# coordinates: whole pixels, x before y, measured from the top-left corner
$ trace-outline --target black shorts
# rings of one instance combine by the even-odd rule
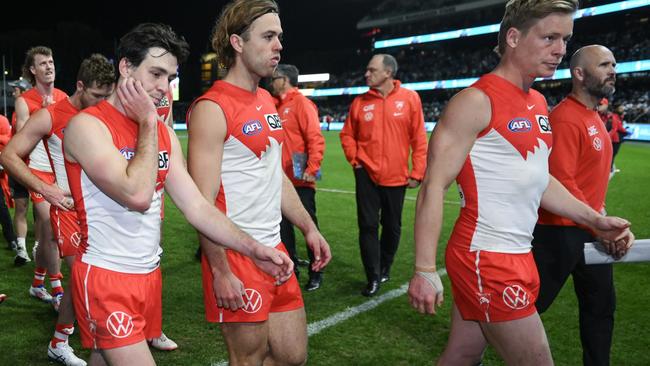
[[[22,185],[16,180],[9,176],[9,184],[12,196],[15,199],[21,199],[21,198],[25,199],[29,197],[29,193],[27,189],[27,188]]]

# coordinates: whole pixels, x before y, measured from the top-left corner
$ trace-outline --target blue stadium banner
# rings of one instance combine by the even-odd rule
[[[402,84],[402,87],[418,91],[441,89],[449,89],[464,88],[469,86],[479,79],[477,78],[465,78],[461,79],[455,79],[409,83]],[[319,97],[362,94],[369,90],[367,86],[355,86],[357,87],[335,88],[309,89],[299,89],[306,97]],[[618,63],[616,67],[617,74],[650,71],[650,59],[645,60],[633,61]],[[543,79],[538,79],[538,81],[547,80],[555,80],[570,79],[570,69],[561,69],[556,71],[552,77]]]
[[[446,40],[495,33],[499,31],[500,23],[481,26],[455,30],[429,34],[404,37],[377,41],[373,44],[375,49],[402,46],[441,41]],[[650,0],[629,0],[603,5],[580,9],[574,14],[574,19],[589,17],[629,10],[650,5]]]
[[[624,126],[631,134],[625,137],[626,140],[634,140],[641,141],[650,142],[650,123],[640,124],[642,123],[625,123]]]

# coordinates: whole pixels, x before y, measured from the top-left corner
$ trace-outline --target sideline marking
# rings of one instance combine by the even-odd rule
[[[342,311],[319,321],[308,324],[307,328],[308,332],[308,336],[314,335],[330,327],[332,327],[346,320],[375,308],[385,302],[403,295],[408,291],[408,281],[398,288],[387,292],[378,296],[359,305],[353,307],[349,307]],[[227,361],[213,362],[210,366],[229,366]],[[446,269],[443,268],[437,271],[441,278],[447,274]]]

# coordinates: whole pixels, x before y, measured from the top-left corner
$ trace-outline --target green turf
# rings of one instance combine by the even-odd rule
[[[448,335],[451,298],[448,294],[438,316],[422,316],[409,307],[406,296],[402,295],[371,310],[322,331],[309,339],[309,365],[429,365],[443,350]],[[179,350],[169,353],[153,352],[158,365],[206,365],[226,359],[226,352],[218,327],[204,321],[200,277],[200,266],[193,256],[197,246],[196,233],[184,220],[172,203],[168,200],[164,232],[164,256],[162,261],[164,280],[164,329],[167,335],[179,343]],[[357,241],[356,211],[353,194],[320,191],[317,195],[318,215],[322,231],[332,247],[334,258],[326,272],[322,289],[304,295],[309,323],[320,320],[367,301],[359,294],[365,283]],[[0,293],[8,293],[9,299],[0,306],[0,365],[47,365],[46,346],[54,326],[55,313],[49,306],[29,297],[27,292],[34,263],[19,268],[13,267],[11,251],[3,250],[0,259]],[[650,358],[647,351],[650,317],[646,310],[650,297],[647,287],[650,264],[620,264],[615,268],[618,300],[612,360],[612,365],[649,365]],[[607,209],[610,213],[630,218],[638,238],[650,238],[650,195],[646,192],[650,178],[650,145],[625,143],[617,159],[617,165],[622,171],[611,180]],[[577,306],[570,282],[543,318],[557,365],[581,365],[581,352],[577,323]],[[412,272],[413,254],[413,222],[416,190],[409,190],[404,207],[402,240],[390,282],[381,288],[381,293],[398,288],[408,281]],[[319,184],[320,188],[354,191],[353,172],[345,160],[335,132],[326,132],[327,147],[323,168],[323,179]],[[459,207],[456,203],[445,204],[444,240],[449,235]],[[503,364],[490,349],[485,356],[485,365],[499,365]],[[88,350],[81,350],[77,334],[71,340],[72,345],[83,358],[88,356]],[[447,200],[454,202],[458,201],[455,189],[450,189]],[[304,245],[299,242],[299,253],[305,258]],[[449,294],[449,284],[446,276],[443,281]],[[300,279],[302,285],[305,280],[304,274]]]

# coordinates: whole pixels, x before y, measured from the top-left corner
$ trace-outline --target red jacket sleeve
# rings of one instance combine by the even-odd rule
[[[587,199],[576,183],[575,178],[579,161],[579,156],[584,142],[579,128],[570,123],[563,122],[562,120],[552,120],[553,136],[553,146],[551,154],[549,158],[549,165],[550,173],[574,196],[582,202],[588,203]]]
[[[411,121],[410,142],[412,153],[412,170],[410,176],[410,178],[421,181],[423,179],[426,167],[427,143],[427,137],[424,122],[423,111],[420,97],[415,91],[412,98]]]
[[[312,102],[305,98],[304,102],[301,105],[300,117],[301,129],[303,135],[303,139],[306,143],[306,150],[308,158],[307,165],[304,172],[314,176],[320,170],[325,148],[325,142],[321,131],[317,108]]]
[[[8,143],[11,137],[11,127],[7,118],[1,115],[0,116],[0,151],[4,149],[4,148]]]
[[[340,134],[340,138],[343,150],[347,160],[348,160],[353,167],[358,164],[356,159],[357,153],[357,136],[356,136],[358,120],[357,115],[358,103],[356,98],[352,103],[347,117]]]

